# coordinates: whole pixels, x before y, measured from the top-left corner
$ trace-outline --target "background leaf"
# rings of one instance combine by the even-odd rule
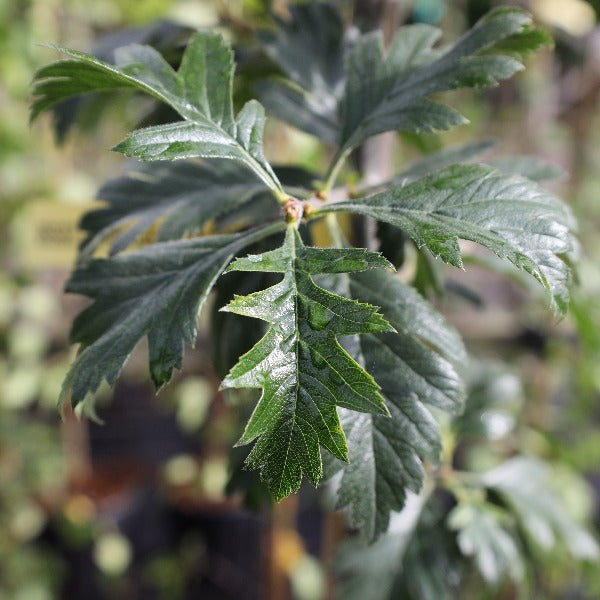
[[[92,253],[104,239],[111,236],[111,254],[116,254],[128,246],[160,220],[156,234],[157,242],[181,239],[184,235],[198,232],[218,219],[235,211],[267,188],[253,173],[236,163],[206,164],[187,162],[175,162],[136,166],[125,176],[111,180],[102,186],[97,195],[107,206],[87,212],[79,226],[88,233],[81,250],[86,254]]]
[[[399,130],[411,132],[428,132],[448,129],[467,121],[453,109],[428,99],[434,93],[465,87],[489,87],[509,77],[522,68],[522,64],[503,50],[502,42],[508,39],[512,41],[510,55],[518,49],[522,52],[539,47],[539,41],[531,38],[531,17],[526,13],[516,8],[500,8],[490,12],[448,50],[435,49],[434,45],[440,36],[439,30],[425,25],[416,25],[399,29],[388,51],[384,56],[381,33],[368,34],[362,37],[349,52],[346,63],[347,83],[341,106],[342,128],[339,156],[371,136],[389,130]]]
[[[261,31],[260,39],[267,54],[281,69],[289,79],[271,79],[259,84],[258,89],[262,103],[279,118],[330,143],[335,143],[338,137],[337,101],[341,94],[344,76],[343,65],[344,33],[339,13],[332,5],[320,1],[289,6],[290,20],[278,18],[276,31]]]
[[[360,363],[367,366],[381,389],[392,418],[341,410],[342,423],[348,439],[349,463],[343,470],[337,491],[338,507],[345,507],[350,526],[358,527],[367,539],[372,540],[387,530],[391,512],[403,509],[408,490],[418,494],[425,478],[420,459],[437,460],[441,445],[438,425],[428,406],[452,413],[461,412],[464,395],[463,385],[455,367],[466,360],[465,351],[458,335],[416,291],[389,273],[373,271],[350,276],[349,288],[352,296],[360,301],[379,305],[397,333],[356,336],[353,340],[351,352]]]
[[[556,493],[550,489],[551,474],[548,465],[532,457],[521,456],[510,459],[484,475],[483,480],[486,485],[498,491],[518,517],[521,526],[530,538],[534,540],[541,548],[548,550],[555,546],[556,536],[563,541],[572,555],[586,560],[597,560],[600,556],[600,548],[594,538],[571,518]]]

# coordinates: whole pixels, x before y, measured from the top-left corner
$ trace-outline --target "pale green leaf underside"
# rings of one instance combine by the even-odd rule
[[[549,292],[553,308],[561,314],[565,313],[569,299],[570,269],[567,263],[576,246],[570,231],[573,225],[572,217],[566,205],[531,181],[517,176],[509,176],[483,165],[456,165],[405,186],[398,186],[360,200],[353,200],[325,206],[320,211],[349,211],[372,217],[399,227],[420,247],[426,246],[434,255],[455,266],[462,267],[459,239],[476,242],[534,276]]]
[[[502,509],[487,502],[476,500],[472,502],[464,502],[455,507],[449,515],[448,522],[451,528],[457,530],[457,540],[459,548],[464,555],[472,557],[484,580],[490,584],[497,585],[506,574],[515,581],[521,580],[524,573],[524,566],[519,545],[513,531],[508,527],[510,520],[508,513]]]
[[[337,494],[339,507],[345,507],[350,524],[358,528],[369,541],[387,531],[391,512],[403,509],[408,490],[418,492],[422,485],[424,475],[420,459],[437,460],[441,444],[438,425],[427,406],[434,407],[455,414],[461,410],[464,392],[461,380],[455,368],[467,359],[459,336],[417,292],[389,273],[374,271],[352,275],[349,281],[349,290],[353,298],[378,305],[397,333],[385,333],[356,336],[349,351],[363,364],[367,365],[375,380],[379,384],[392,418],[383,418],[375,415],[341,411],[342,424],[347,436],[349,451],[349,464],[344,467]]]
[[[140,250],[108,259],[93,259],[77,267],[66,286],[66,291],[85,295],[94,299],[93,303],[79,314],[74,323],[71,337],[73,342],[81,344],[80,351],[65,380],[61,397],[61,403],[70,395],[73,406],[84,401],[88,394],[93,395],[103,381],[114,384],[127,358],[141,339],[148,336],[150,369],[155,385],[160,386],[170,380],[172,369],[181,367],[184,341],[192,346],[195,340],[197,315],[214,283],[235,255],[246,246],[283,228],[283,223],[251,230],[241,234],[205,237],[191,240],[150,245]]]
[[[581,559],[596,560],[600,557],[600,546],[589,533],[573,520],[557,493],[552,487],[552,472],[547,464],[532,457],[521,456],[512,458],[484,474],[483,482],[502,496],[510,508],[516,513],[520,525],[528,536],[544,550],[551,550],[559,539],[564,543],[572,555]]]
[[[265,117],[263,107],[256,101],[249,101],[234,119],[232,105],[233,53],[218,34],[199,33],[191,39],[184,53],[179,71],[175,71],[156,50],[147,46],[132,45],[118,49],[115,54],[116,64],[112,65],[83,52],[62,48],[57,48],[72,58],[53,63],[40,69],[35,75],[31,119],[58,102],[83,93],[120,89],[131,89],[146,93],[172,107],[185,121],[134,131],[114,149],[127,155],[145,160],[170,160],[195,157],[230,159],[240,161],[255,172],[264,183],[277,194],[281,193],[281,185],[263,155],[262,142]]]
[[[294,226],[288,228],[284,245],[273,251],[236,260],[228,270],[273,272],[284,274],[281,282],[265,290],[246,296],[237,296],[224,310],[268,321],[269,327],[266,334],[232,369],[222,384],[223,388],[262,388],[262,395],[239,442],[245,444],[257,440],[246,462],[251,467],[259,469],[275,498],[279,500],[297,490],[304,474],[316,485],[322,475],[320,445],[341,460],[347,460],[347,447],[336,409],[340,406],[359,411],[388,414],[376,383],[338,344],[337,336],[388,331],[392,328],[373,306],[338,296],[316,285],[312,276],[322,273],[350,272],[391,266],[381,255],[358,249],[328,249],[305,247]]]

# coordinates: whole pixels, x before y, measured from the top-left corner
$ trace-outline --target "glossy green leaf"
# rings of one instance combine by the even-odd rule
[[[575,243],[570,231],[573,226],[573,219],[567,206],[558,199],[527,179],[508,176],[483,165],[456,165],[405,186],[398,186],[360,200],[352,200],[324,206],[320,211],[349,211],[372,217],[399,227],[420,247],[426,246],[434,255],[455,266],[463,267],[458,239],[471,240],[489,249],[535,277],[549,293],[553,308],[561,314],[565,313],[569,300],[570,268],[568,262],[575,249]]]
[[[215,281],[237,252],[255,241],[282,229],[282,223],[251,230],[241,234],[206,237],[191,240],[157,244],[109,259],[93,259],[76,267],[66,287],[67,292],[82,294],[93,298],[94,302],[80,313],[74,323],[71,336],[73,342],[80,344],[80,352],[72,365],[63,385],[61,403],[70,395],[73,406],[83,402],[89,394],[93,395],[103,381],[114,384],[124,364],[139,341],[148,336],[150,372],[156,386],[160,387],[170,379],[172,368],[181,368],[184,341],[192,346],[195,340],[197,315]]]
[[[464,396],[461,380],[454,365],[464,363],[466,358],[460,337],[420,295],[391,274],[374,271],[351,276],[349,287],[352,298],[380,306],[383,313],[397,332],[356,336],[351,353],[368,369],[379,385],[393,419],[367,414],[360,414],[345,410],[341,411],[342,423],[348,439],[349,464],[344,467],[338,490],[338,507],[345,507],[351,525],[360,529],[366,538],[372,540],[387,530],[391,512],[402,510],[408,490],[418,493],[423,483],[422,459],[437,460],[441,445],[438,425],[428,407],[432,407],[455,414],[461,410]]]
[[[266,321],[270,324],[265,335],[232,369],[222,384],[222,388],[262,388],[262,395],[238,444],[256,442],[247,460],[249,467],[258,468],[277,501],[297,490],[304,474],[316,485],[322,476],[321,445],[340,460],[347,460],[347,447],[336,409],[340,406],[359,411],[388,414],[376,383],[340,346],[336,338],[347,335],[388,331],[392,328],[373,306],[338,296],[316,285],[312,276],[322,273],[352,272],[391,266],[380,255],[359,249],[323,249],[304,246],[296,229],[290,225],[283,246],[272,251],[235,260],[228,270],[283,273],[283,281],[267,289],[247,296],[236,296],[224,310]]]
[[[104,62],[91,55],[70,49],[57,48],[72,58],[50,64],[37,71],[34,82],[31,118],[35,119],[40,113],[58,102],[83,93],[119,89],[131,89],[146,93],[172,107],[185,121],[136,130],[114,148],[119,152],[145,160],[170,160],[195,157],[232,159],[241,162],[254,171],[263,182],[277,195],[282,194],[280,183],[263,155],[262,140],[265,116],[263,107],[256,101],[248,102],[234,120],[232,103],[233,53],[218,34],[200,33],[191,39],[184,53],[179,71],[175,71],[157,51],[147,46],[132,45],[115,50],[115,65]]]
[[[412,132],[428,132],[448,129],[467,121],[457,111],[428,99],[432,94],[463,87],[487,87],[509,77],[522,68],[521,63],[508,54],[538,48],[540,40],[531,38],[531,17],[517,8],[499,8],[485,16],[454,45],[446,50],[435,49],[434,45],[440,37],[440,31],[427,25],[415,25],[402,28],[396,35],[388,51],[384,54],[381,33],[375,33],[364,36],[354,45],[347,57],[347,85],[341,106],[342,126],[340,155],[371,136],[389,130],[400,130]],[[502,43],[511,39],[510,50],[503,50]]]

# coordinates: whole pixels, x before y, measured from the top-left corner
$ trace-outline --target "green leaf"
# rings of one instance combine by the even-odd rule
[[[71,335],[72,341],[81,344],[79,353],[71,367],[63,385],[61,404],[71,392],[71,402],[74,407],[96,392],[102,381],[114,384],[124,364],[139,341],[148,336],[150,369],[155,386],[160,387],[170,379],[172,368],[181,368],[184,341],[192,346],[195,340],[197,315],[215,281],[238,251],[256,241],[282,229],[283,225],[278,223],[239,234],[207,237],[190,240],[157,244],[109,259],[94,259],[77,267],[66,286],[66,291],[86,295],[95,301],[75,318]]]
[[[150,127],[133,131],[113,149],[129,157],[134,157],[144,161],[167,160],[178,160],[197,157],[229,159],[241,162],[254,171],[277,196],[282,195],[281,186],[262,152],[263,133],[265,120],[264,108],[256,101],[248,101],[238,115],[234,128],[230,132],[219,128],[209,121],[187,121]]]
[[[441,445],[438,425],[428,407],[434,407],[454,414],[460,412],[464,396],[461,380],[453,364],[465,363],[466,357],[460,337],[420,295],[391,274],[375,271],[351,276],[349,286],[352,297],[360,301],[378,305],[397,332],[355,336],[352,353],[362,365],[367,365],[380,388],[393,419],[344,410],[340,411],[349,449],[349,464],[344,467],[338,490],[338,507],[345,507],[350,525],[359,528],[367,539],[372,540],[387,530],[391,512],[402,510],[408,490],[418,493],[423,483],[422,458],[437,460]]]
[[[580,559],[597,560],[600,556],[600,547],[591,535],[571,518],[558,495],[552,490],[550,469],[548,465],[532,457],[518,456],[503,463],[483,476],[483,481],[485,485],[498,491],[518,517],[521,526],[529,537],[535,541],[541,548],[548,550],[554,547],[557,537],[563,541],[572,555]]]
[[[347,57],[347,85],[341,106],[342,124],[340,156],[373,135],[390,130],[400,130],[412,132],[428,132],[448,129],[467,121],[457,111],[428,99],[432,94],[464,87],[487,87],[509,77],[522,68],[521,63],[507,54],[514,54],[515,49],[525,50],[531,45],[535,50],[539,45],[539,39],[532,39],[531,19],[527,13],[515,8],[499,8],[485,16],[450,49],[443,51],[432,48],[441,35],[438,29],[423,25],[415,25],[402,28],[396,35],[387,54],[384,55],[381,33],[375,33],[364,36],[354,45]],[[502,43],[510,39],[510,52],[503,50]]]
[[[559,314],[565,313],[569,300],[570,268],[568,262],[575,249],[575,242],[570,232],[573,220],[568,207],[558,199],[527,179],[508,176],[483,165],[456,165],[405,186],[394,187],[366,198],[327,205],[315,212],[349,211],[372,217],[399,227],[421,248],[425,246],[436,256],[453,265],[462,268],[462,262],[458,239],[465,239],[478,243],[532,275],[543,285],[550,295],[552,306]]]
[[[289,6],[290,20],[277,19],[277,30],[261,32],[260,39],[268,55],[290,79],[275,79],[261,83],[258,88],[262,103],[278,117],[302,130],[313,134],[331,143],[335,143],[338,137],[337,102],[343,88],[343,26],[338,11],[328,3],[313,2]]]
[[[498,584],[504,576],[508,576],[515,581],[523,580],[524,567],[520,549],[515,534],[506,526],[510,524],[510,518],[507,512],[489,503],[481,501],[463,501],[452,510],[448,517],[448,523],[451,528],[458,531],[457,539],[460,550],[466,556],[472,556],[484,580],[490,584]]]
[[[96,197],[108,205],[91,211],[82,218],[80,227],[88,233],[80,248],[86,254],[93,252],[103,240],[112,235],[110,254],[116,254],[134,242],[160,219],[156,235],[157,241],[168,241],[182,238],[186,234],[197,232],[220,217],[235,211],[265,189],[264,184],[251,172],[236,163],[222,163],[218,165],[178,162],[137,166],[125,176],[111,180],[102,186]]]
[[[375,542],[369,543],[358,537],[346,539],[341,544],[334,563],[334,570],[340,579],[336,589],[335,599],[344,600],[362,600],[366,598],[370,600],[387,600],[397,597],[393,595],[394,581],[401,570],[405,554],[415,542],[414,537],[427,504],[431,490],[418,495],[408,493],[406,505],[403,510],[392,514],[389,530]]]
[[[303,473],[316,485],[322,476],[321,445],[340,460],[347,460],[347,445],[336,410],[338,405],[354,410],[388,414],[374,379],[339,346],[336,337],[355,334],[389,331],[391,327],[374,307],[338,296],[316,285],[312,277],[320,273],[337,273],[361,271],[378,267],[390,268],[389,263],[380,255],[359,249],[328,249],[305,247],[294,226],[289,226],[283,246],[272,251],[235,260],[228,270],[283,273],[283,281],[267,289],[247,296],[237,296],[223,310],[260,319],[270,324],[265,336],[239,360],[222,383],[223,388],[263,388],[263,393],[238,444],[246,444],[258,439],[247,460],[249,467],[258,468],[277,501],[298,489]]]
[[[172,107],[185,121],[135,131],[114,148],[119,152],[145,160],[170,160],[195,157],[232,159],[241,162],[254,171],[276,196],[283,196],[279,181],[264,157],[262,149],[264,122],[264,108],[256,101],[249,101],[234,120],[232,103],[233,53],[218,34],[200,33],[190,39],[177,74],[156,50],[147,46],[132,45],[115,50],[116,65],[111,65],[83,52],[58,47],[72,59],[59,61],[40,69],[35,75],[31,115],[32,121],[43,111],[60,101],[83,93],[119,89],[131,89],[146,93]]]

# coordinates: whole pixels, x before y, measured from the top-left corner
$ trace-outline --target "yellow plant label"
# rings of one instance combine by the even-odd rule
[[[82,215],[90,209],[90,204],[71,204],[47,201],[37,201],[28,205],[25,223],[23,245],[23,262],[25,267],[31,269],[62,268],[69,269],[74,265],[77,253],[78,246],[84,235],[78,228],[78,224]]]

